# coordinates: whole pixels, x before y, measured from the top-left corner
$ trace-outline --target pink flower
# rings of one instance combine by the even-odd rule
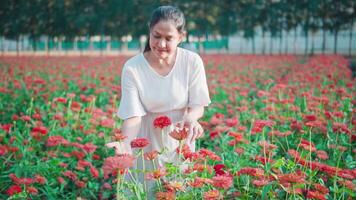
[[[104,177],[105,179],[109,177],[108,176],[117,170],[124,170],[128,168],[133,166],[134,164],[135,157],[131,155],[127,154],[123,154],[123,155],[111,157],[106,158],[103,165]]]
[[[170,135],[170,136],[179,141],[181,141],[187,138],[189,133],[188,132],[184,127],[182,130],[174,130],[168,134]]]
[[[232,185],[233,181],[232,177],[226,176],[216,176],[212,178],[212,185],[217,188],[226,189],[230,188]]]

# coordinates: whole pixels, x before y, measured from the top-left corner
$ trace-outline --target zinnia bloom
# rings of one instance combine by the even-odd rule
[[[156,195],[156,200],[174,200],[176,199],[175,194],[174,192],[157,192]]]
[[[144,158],[147,160],[153,160],[158,156],[159,152],[155,150],[154,151],[148,152],[147,151],[144,155]]]
[[[134,164],[135,157],[131,155],[127,154],[123,154],[123,155],[111,157],[106,158],[103,165],[104,177],[105,179],[108,178],[109,174],[110,174],[117,170],[124,170],[128,168],[133,166]]]
[[[182,130],[174,130],[168,134],[170,135],[170,136],[179,141],[181,141],[187,138],[189,133],[188,133],[187,129],[183,128]]]
[[[219,191],[217,190],[211,190],[209,191],[204,193],[203,198],[205,200],[216,200],[221,199],[221,196]]]
[[[172,124],[172,123],[169,117],[165,116],[159,116],[161,117],[157,117],[154,121],[153,124],[155,128],[158,128],[162,129]]]
[[[50,136],[48,137],[46,146],[48,147],[52,147],[60,145],[64,139],[62,136],[58,136],[57,135],[53,136]]]
[[[225,171],[223,170],[225,167],[225,165],[223,164],[217,164],[213,167],[215,171],[216,176],[217,175],[224,175],[225,173]]]
[[[231,187],[233,182],[233,181],[232,177],[226,176],[216,176],[212,178],[212,185],[217,188],[223,189],[227,189]]]
[[[149,140],[145,138],[137,138],[133,140],[132,139],[131,144],[130,142],[132,148],[143,148],[150,144]]]
[[[22,188],[20,186],[16,185],[11,185],[13,186],[10,186],[6,192],[9,196],[11,196],[18,193],[22,192]]]

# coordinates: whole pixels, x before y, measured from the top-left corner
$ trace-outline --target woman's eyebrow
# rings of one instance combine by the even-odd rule
[[[153,32],[155,35],[159,35],[162,36],[162,35],[169,38],[173,37],[174,36],[170,34],[164,35],[166,34],[161,34],[161,33],[157,31],[153,31]]]

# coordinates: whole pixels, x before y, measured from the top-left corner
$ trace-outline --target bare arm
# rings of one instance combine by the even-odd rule
[[[117,155],[118,154],[127,153],[132,154],[132,150],[130,144],[131,141],[136,138],[140,129],[141,125],[141,117],[134,117],[126,119],[124,122],[123,122],[121,130],[122,130],[122,134],[127,137],[121,144],[118,142],[113,142],[106,144],[106,146],[111,147],[115,147]]]
[[[203,116],[204,112],[204,106],[197,106],[199,107],[189,108],[188,107],[187,113],[183,116],[183,120],[180,126],[182,129],[184,125],[186,127],[189,129],[189,140],[187,140],[191,143],[197,138],[199,138],[203,136],[204,131],[200,124],[199,124],[198,120]]]
[[[204,112],[204,106],[197,106],[199,107],[190,108],[189,107],[186,115],[185,118],[190,120],[192,121],[196,121],[198,120],[203,116]]]

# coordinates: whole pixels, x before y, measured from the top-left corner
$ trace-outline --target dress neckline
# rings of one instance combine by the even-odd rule
[[[166,78],[170,76],[173,72],[176,67],[178,58],[180,54],[180,49],[181,48],[177,47],[177,51],[175,60],[173,66],[167,75],[162,75],[160,74],[153,68],[145,57],[143,53],[141,53],[142,58],[143,56],[143,60],[144,60],[146,65],[150,70],[151,71],[157,76],[161,78]]]

